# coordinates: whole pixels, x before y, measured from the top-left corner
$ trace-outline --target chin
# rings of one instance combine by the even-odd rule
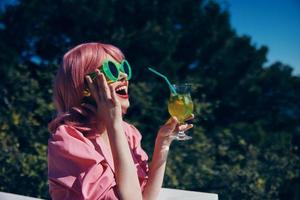
[[[130,105],[129,106],[129,101],[125,102],[121,102],[121,104],[122,114],[125,115],[126,114],[128,109]]]
[[[122,113],[124,116],[127,112],[128,107],[121,107],[122,111]]]

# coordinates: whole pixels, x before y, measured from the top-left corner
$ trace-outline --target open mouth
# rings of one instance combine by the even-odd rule
[[[128,96],[127,91],[127,86],[119,86],[121,87],[117,87],[116,90],[115,89],[117,95],[122,98],[126,98],[127,100]]]

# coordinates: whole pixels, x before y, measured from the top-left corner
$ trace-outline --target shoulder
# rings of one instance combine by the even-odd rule
[[[74,127],[67,125],[60,125],[56,130],[51,136],[48,141],[48,158],[54,160],[64,159],[63,160],[64,163],[67,160],[71,160],[77,163],[77,162],[81,163],[84,159],[85,164],[89,161],[93,162],[103,160],[103,157],[96,151],[94,146],[91,140],[86,137],[78,130]]]
[[[51,136],[48,141],[48,145],[49,147],[53,146],[63,148],[66,150],[69,148],[74,147],[74,145],[87,144],[89,145],[90,141],[85,137],[83,133],[77,130],[76,128],[69,125],[60,125],[56,130],[55,132],[51,134]]]
[[[138,129],[133,125],[127,122],[123,121],[123,127],[125,132],[127,136],[133,136],[141,138],[142,136]]]
[[[136,146],[141,143],[140,142],[142,138],[142,136],[138,129],[133,125],[127,122],[123,121],[123,125],[124,131],[129,141],[132,146]]]
[[[148,158],[148,156],[144,150],[142,148],[141,144],[142,136],[138,129],[133,125],[129,123],[125,122],[123,122],[124,129],[126,136],[127,134],[128,141],[132,150],[134,156],[135,162],[139,162],[145,169],[146,172],[147,165],[146,167],[147,163],[141,164],[142,160],[143,161],[147,162]]]
[[[60,125],[56,130],[55,132],[51,134],[50,141],[53,140],[62,140],[70,138],[81,140],[84,140],[85,138],[83,134],[75,128],[71,126],[67,125]]]

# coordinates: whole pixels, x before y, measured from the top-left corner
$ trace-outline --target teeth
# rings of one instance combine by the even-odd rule
[[[126,86],[122,86],[118,88],[117,87],[116,91],[125,90],[126,90]]]

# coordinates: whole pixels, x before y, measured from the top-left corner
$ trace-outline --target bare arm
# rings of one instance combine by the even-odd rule
[[[165,170],[169,148],[169,144],[160,139],[157,139],[156,142],[153,155],[152,162],[150,166],[149,173],[148,177],[149,175],[148,181],[143,193],[143,199],[146,200],[155,200],[159,194],[160,190],[162,186]]]
[[[126,200],[138,200],[142,199],[141,189],[140,187],[136,170],[130,150],[127,139],[123,130],[122,125],[122,115],[121,106],[116,96],[114,88],[110,85],[109,87],[107,84],[104,75],[97,70],[98,79],[97,80],[97,85],[98,89],[95,88],[90,77],[86,77],[92,94],[96,101],[97,105],[97,116],[99,121],[103,122],[107,131],[112,152],[115,169],[116,181],[119,194],[121,199]]]
[[[163,181],[166,165],[169,148],[173,139],[172,140],[172,136],[176,131],[181,130],[187,130],[193,127],[193,125],[191,124],[187,124],[179,126],[178,127],[178,122],[175,118],[171,118],[166,124],[161,127],[158,133],[158,135],[156,139],[154,151],[151,165],[150,165],[148,182],[147,183],[143,192],[143,199],[146,200],[156,200],[159,194]],[[193,115],[190,117],[193,118]]]
[[[142,199],[141,190],[137,175],[136,168],[134,164],[128,143],[122,128],[119,123],[110,127],[107,129],[110,143],[112,151],[115,169],[116,176],[116,180],[118,187],[120,197],[125,200],[128,199],[132,200],[135,199]]]

